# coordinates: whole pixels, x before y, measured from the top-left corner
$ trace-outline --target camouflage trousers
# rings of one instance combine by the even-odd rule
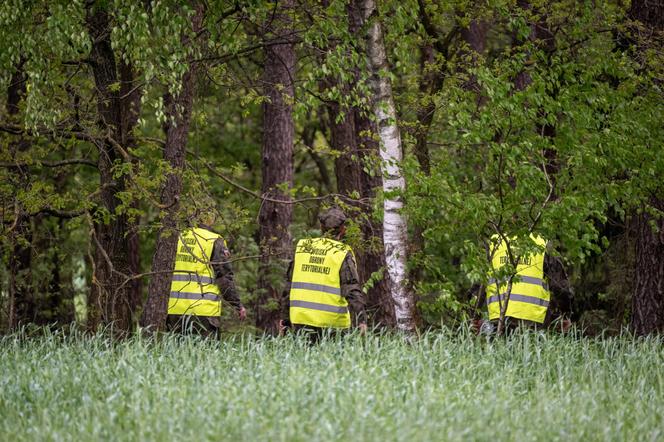
[[[219,335],[220,321],[218,317],[211,317],[192,315],[168,315],[167,322],[167,329],[169,332],[187,335],[196,335],[213,338],[218,338]]]

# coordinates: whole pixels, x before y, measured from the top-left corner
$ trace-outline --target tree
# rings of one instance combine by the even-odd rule
[[[664,189],[660,176],[659,182],[647,188],[651,193],[645,199],[640,209],[640,213],[635,216],[636,266],[632,306],[632,315],[630,324],[631,330],[639,336],[664,331],[664,200],[661,196]],[[661,70],[662,53],[661,49],[664,42],[664,6],[661,1],[653,2],[642,0],[633,0],[627,16],[636,23],[633,27],[635,48],[639,59],[644,60],[642,70]]]
[[[167,174],[161,191],[160,204],[162,209],[161,224],[156,243],[151,269],[151,276],[147,299],[141,320],[141,325],[152,330],[162,330],[166,322],[169,297],[179,233],[178,224],[181,207],[180,200],[183,188],[183,175],[186,159],[186,152],[194,95],[194,88],[199,67],[189,60],[189,68],[182,78],[180,91],[175,95],[169,91],[164,94],[164,102],[166,110],[166,120],[164,124],[164,130],[166,137],[163,149],[163,157],[171,169]],[[202,29],[203,9],[202,4],[197,4],[197,9],[192,18],[192,35],[199,35]],[[182,37],[184,46],[199,44],[186,34]]]
[[[15,329],[19,324],[29,322],[35,312],[36,304],[30,282],[31,252],[30,245],[32,237],[30,226],[30,218],[18,199],[14,202],[15,208],[15,220],[10,229],[11,259],[9,272],[8,329]],[[19,113],[19,105],[26,92],[26,78],[20,66],[11,78],[7,93],[6,111],[9,119],[16,119]],[[27,169],[18,167],[11,176],[14,188],[20,188],[28,184]],[[20,139],[14,143],[13,150],[25,150],[29,141]]]
[[[405,180],[400,169],[403,156],[400,133],[394,104],[381,23],[378,18],[375,3],[371,0],[363,0],[361,6],[367,29],[367,53],[372,76],[371,81],[374,94],[374,112],[377,122],[381,144],[380,150],[382,163],[384,200],[384,214],[383,231],[387,270],[391,284],[391,291],[395,306],[395,316],[398,329],[411,333],[415,328],[415,302],[413,293],[407,280],[407,225],[404,215],[401,211],[403,207],[402,195],[405,190]]]
[[[95,210],[93,239],[96,245],[93,279],[94,283],[88,303],[89,314],[88,325],[94,331],[101,323],[112,324],[119,331],[127,331],[132,327],[133,313],[136,306],[137,297],[128,281],[133,276],[129,246],[126,238],[130,230],[130,221],[125,213],[117,213],[121,202],[119,194],[126,191],[126,175],[113,172],[118,162],[131,162],[127,149],[129,135],[137,121],[134,96],[121,94],[117,86],[122,80],[117,61],[111,42],[111,25],[108,11],[100,4],[88,6],[86,22],[92,44],[90,64],[97,92],[98,127],[103,136],[95,143],[99,150],[98,163],[100,178],[100,206]]]
[[[264,27],[264,73],[263,78],[265,101],[263,105],[262,188],[263,199],[259,215],[259,239],[261,254],[259,269],[258,294],[256,305],[256,326],[275,334],[279,313],[278,307],[283,281],[281,276],[285,274],[283,260],[291,255],[291,237],[289,229],[292,219],[292,206],[290,202],[290,190],[293,184],[293,161],[294,127],[292,111],[294,96],[294,81],[296,57],[292,37],[292,20],[291,16],[294,12],[294,1],[286,0],[277,3],[273,14],[269,15]]]
[[[382,220],[374,213],[364,217],[361,227],[366,247],[361,251],[358,261],[359,270],[364,281],[373,277],[372,285],[367,289],[367,308],[373,315],[375,323],[390,327],[395,325],[395,312],[390,290],[391,286],[390,277],[386,269],[386,258],[384,250]],[[380,150],[380,143],[376,137],[378,131],[376,123],[371,117],[374,106],[374,98],[370,90],[361,94],[365,106],[355,106],[351,111],[354,117],[358,154],[358,160],[353,164],[358,170],[360,181],[359,196],[365,201],[375,205],[377,194],[383,186]],[[347,7],[349,26],[348,30],[351,36],[362,36],[364,20],[363,13],[359,2],[351,1]],[[365,62],[356,67],[353,73],[353,82],[357,85],[366,83],[366,38],[359,47],[360,59]]]

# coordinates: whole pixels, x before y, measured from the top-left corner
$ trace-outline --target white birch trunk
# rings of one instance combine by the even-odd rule
[[[402,331],[410,332],[414,330],[414,296],[407,279],[407,222],[401,211],[403,204],[401,195],[405,189],[405,181],[400,168],[403,159],[400,132],[398,127],[382,31],[381,23],[375,15],[375,4],[373,0],[360,0],[364,19],[368,26],[367,49],[372,76],[371,82],[374,93],[374,107],[381,143],[380,151],[383,177],[384,205],[383,237],[387,268],[391,284],[390,291],[394,301],[397,326]]]

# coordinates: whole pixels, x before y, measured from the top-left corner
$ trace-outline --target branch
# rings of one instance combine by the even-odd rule
[[[87,159],[68,159],[66,160],[56,161],[52,162],[46,161],[39,161],[32,163],[22,163],[0,162],[0,167],[4,168],[21,167],[39,166],[48,167],[58,167],[70,165],[77,165],[77,164],[90,166],[96,168],[98,167],[97,163],[91,160]]]
[[[214,26],[218,26],[222,21],[236,13],[241,11],[240,2],[234,2],[234,6],[223,12],[215,22]],[[208,32],[208,27],[202,27],[196,34],[194,38],[197,39],[206,32]]]
[[[542,170],[545,176],[547,183],[549,187],[549,192],[547,196],[543,202],[538,214],[537,214],[535,218],[531,218],[532,222],[529,228],[529,233],[532,233],[535,227],[539,221],[544,211],[548,204],[551,200],[554,192],[554,185],[549,175],[546,170],[546,165],[544,159],[542,161]]]
[[[86,210],[68,211],[63,211],[63,210],[47,207],[41,209],[35,213],[31,213],[30,216],[35,216],[39,214],[44,214],[64,219],[70,219],[78,217],[88,212]]]
[[[446,58],[448,54],[450,44],[455,35],[458,33],[459,26],[455,24],[455,25],[445,37],[441,38],[441,34],[432,22],[430,17],[426,11],[426,7],[423,0],[418,0],[418,4],[419,14],[426,33],[433,39],[433,44],[435,49]]]
[[[215,61],[214,65],[223,63],[233,59],[241,55],[245,55],[266,47],[287,44],[296,44],[301,42],[301,38],[280,38],[267,42],[263,42],[250,46],[244,48],[237,51],[224,54],[204,57],[193,60],[193,62]],[[295,31],[290,35],[295,35],[299,33]]]
[[[26,129],[18,125],[4,124],[6,125],[0,125],[0,131],[16,135],[26,135],[34,137],[45,135],[53,137],[57,136],[65,138],[72,137],[78,140],[90,142],[96,144],[102,137],[96,137],[88,133],[74,130],[64,129],[54,129],[42,128],[35,131]]]
[[[358,200],[350,198],[348,196],[340,194],[332,194],[316,197],[309,197],[297,199],[274,199],[247,188],[238,183],[235,182],[217,170],[213,165],[202,159],[194,153],[188,150],[187,153],[193,156],[198,160],[201,161],[206,168],[215,175],[230,185],[264,202],[270,202],[280,204],[298,204],[311,201],[322,201],[333,198],[338,198],[348,202],[371,207],[370,201],[368,203],[369,198],[362,198]]]

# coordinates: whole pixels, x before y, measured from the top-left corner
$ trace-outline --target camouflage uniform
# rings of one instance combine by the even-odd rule
[[[210,264],[214,272],[215,277],[215,281],[221,292],[223,299],[233,306],[236,310],[242,309],[242,304],[236,289],[234,281],[234,274],[231,266],[229,260],[231,256],[229,249],[225,245],[224,240],[220,238],[215,241],[210,259]],[[198,317],[194,315],[168,315],[167,322],[167,326],[169,330],[181,333],[191,331],[197,334],[208,336],[217,334],[221,324],[220,317]],[[211,231],[213,231],[211,227],[204,225],[198,227]]]
[[[543,266],[543,273],[547,281],[547,288],[551,295],[551,301],[544,323],[542,324],[527,320],[509,317],[505,317],[505,333],[508,334],[520,328],[525,329],[539,330],[549,327],[555,321],[561,320],[571,315],[571,301],[573,294],[573,290],[571,284],[561,260],[553,256],[551,252],[550,245],[547,245],[547,253],[545,254]],[[481,334],[491,335],[497,331],[498,320],[483,320],[479,330]],[[479,308],[486,307],[486,297],[483,291],[479,291],[480,286],[476,285],[471,288],[471,292],[475,291],[479,299],[477,306]]]
[[[340,281],[341,295],[349,302],[349,311],[351,315],[352,324],[355,326],[362,323],[366,323],[365,300],[359,280],[356,262],[352,254],[350,252],[343,261],[340,271]],[[320,220],[322,229],[331,236],[338,236],[338,231],[343,225],[346,219],[344,214],[339,208],[333,208],[321,213]],[[292,280],[294,260],[291,260],[288,269],[286,278],[287,284],[282,293],[281,310],[281,314],[286,326],[290,326],[289,315],[289,306],[290,284]],[[295,325],[295,330],[305,329],[316,332],[317,336],[321,334],[322,329],[316,327]]]

